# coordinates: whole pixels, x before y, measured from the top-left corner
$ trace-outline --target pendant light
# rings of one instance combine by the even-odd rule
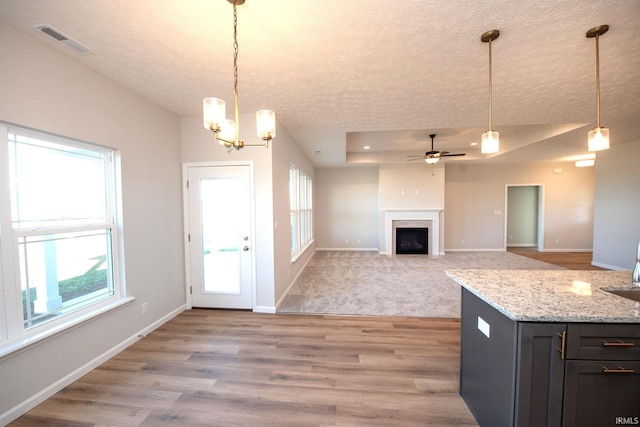
[[[500,34],[499,30],[491,30],[482,34],[481,41],[489,44],[489,97],[488,120],[488,129],[482,136],[481,149],[481,153],[488,154],[497,153],[499,150],[499,132],[493,130],[492,127],[492,42],[498,38]]]
[[[268,147],[269,142],[276,136],[276,132],[275,113],[270,110],[261,110],[256,113],[257,132],[259,137],[263,140],[263,144],[248,144],[243,142],[239,137],[238,81],[238,65],[237,14],[237,10],[236,6],[244,4],[246,0],[226,0],[233,5],[233,14],[234,20],[233,24],[234,38],[234,92],[235,120],[226,120],[225,101],[218,98],[205,98],[203,101],[203,111],[204,127],[213,132],[215,140],[227,148],[227,153],[234,149],[239,150],[245,146],[261,146]]]
[[[595,27],[587,31],[586,36],[588,38],[595,38],[596,42],[596,127],[591,130],[588,134],[588,151],[599,151],[609,149],[609,129],[600,126],[600,86],[599,63],[599,37],[607,32],[610,26],[606,25],[600,25],[602,26]]]

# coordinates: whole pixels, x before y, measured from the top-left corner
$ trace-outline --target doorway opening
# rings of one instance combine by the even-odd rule
[[[505,226],[505,250],[508,248],[529,248],[541,252],[544,250],[543,195],[543,185],[539,184],[532,184],[528,185],[506,185],[505,208],[506,215]]]

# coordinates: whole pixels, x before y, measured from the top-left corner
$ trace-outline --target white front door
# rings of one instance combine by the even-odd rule
[[[190,287],[193,307],[248,309],[252,309],[253,253],[253,240],[251,234],[251,204],[250,165],[245,165],[231,166],[191,166],[187,167],[188,191],[187,204],[188,216]]]

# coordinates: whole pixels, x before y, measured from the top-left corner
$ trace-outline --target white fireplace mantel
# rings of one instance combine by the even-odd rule
[[[384,234],[385,238],[385,250],[387,255],[393,254],[392,242],[393,240],[393,221],[403,221],[407,220],[418,221],[431,221],[433,226],[430,228],[429,239],[430,254],[435,256],[440,255],[439,240],[439,236],[440,226],[439,221],[441,210],[384,210],[384,224],[385,230]]]

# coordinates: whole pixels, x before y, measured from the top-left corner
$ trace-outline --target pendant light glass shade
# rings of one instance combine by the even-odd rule
[[[205,129],[219,132],[225,123],[226,117],[225,101],[221,99],[208,97],[203,100],[203,116]]]
[[[588,151],[599,151],[606,150],[610,148],[609,139],[609,129],[602,127],[597,127],[588,132]]]
[[[257,129],[257,133],[260,138],[266,141],[270,140],[276,136],[276,128],[275,113],[270,110],[259,110],[256,114]]]
[[[482,134],[481,149],[481,154],[488,154],[497,153],[499,150],[499,132],[491,130],[489,130]]]
[[[225,145],[225,141],[236,141],[236,130],[235,121],[230,119],[226,119],[223,123],[224,123],[219,133],[219,138],[220,138],[219,142],[221,145]]]

